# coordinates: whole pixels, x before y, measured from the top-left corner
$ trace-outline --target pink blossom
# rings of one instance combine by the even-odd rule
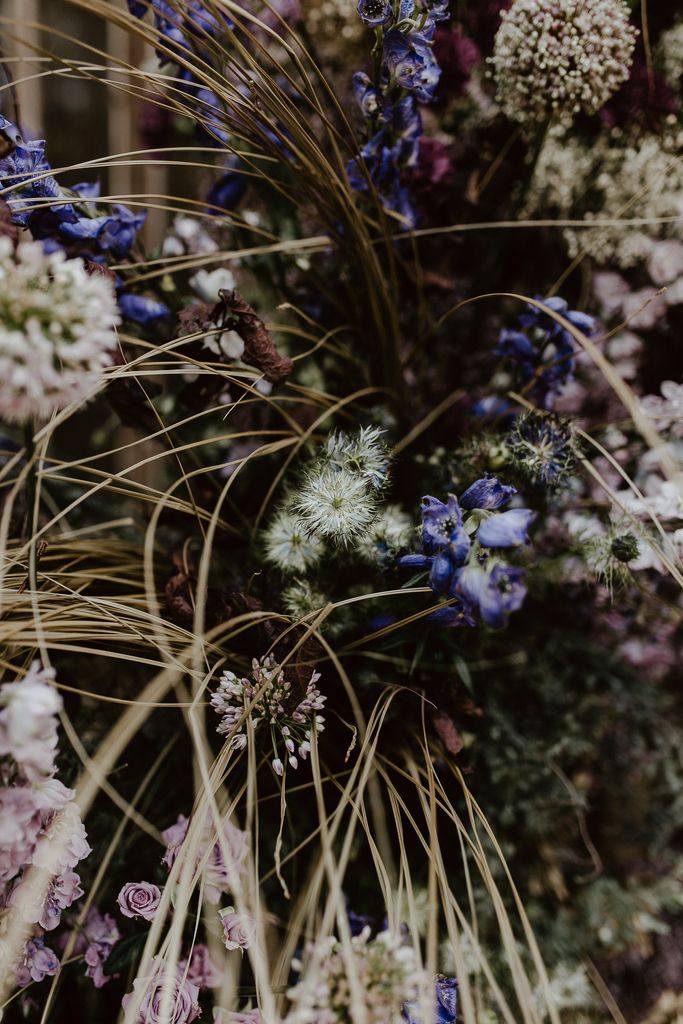
[[[50,816],[44,826],[45,833],[41,838],[36,848],[33,861],[37,865],[59,873],[67,872],[88,856],[91,850],[86,838],[87,834],[81,820],[78,806],[72,801],[59,812]]]
[[[179,970],[195,985],[199,988],[210,988],[217,987],[221,982],[221,976],[218,970],[211,960],[207,946],[203,944],[198,944],[193,947],[189,961],[182,961],[179,965]]]
[[[233,889],[241,871],[248,852],[248,834],[235,827],[227,818],[223,823],[220,842],[216,839],[213,823],[207,819],[199,846],[197,858],[197,867],[203,867],[207,898],[217,904],[221,894]],[[167,847],[163,862],[170,868],[175,863],[187,834],[189,823],[188,819],[181,815],[176,823],[161,833]]]
[[[36,934],[26,945],[23,961],[16,973],[16,982],[19,987],[24,987],[32,982],[41,982],[48,976],[53,977],[59,972],[60,960],[51,948],[45,946],[42,934]]]
[[[36,803],[35,793],[29,786],[15,786],[0,790],[0,884],[9,882],[31,861],[40,832],[41,820]]]
[[[119,893],[117,900],[121,913],[128,918],[140,917],[148,921],[153,919],[160,903],[161,891],[155,884],[142,881],[137,883],[130,882],[125,884]]]
[[[53,773],[57,742],[58,714],[62,706],[61,697],[54,687],[47,682],[55,676],[53,670],[43,670],[36,661],[25,677],[17,682],[5,684],[0,688],[0,756],[10,755],[18,765],[23,775],[31,781],[36,781]]]
[[[103,966],[121,935],[113,917],[107,914],[102,915],[96,906],[92,906],[88,912],[84,923],[82,935],[78,938],[76,948],[78,952],[84,949],[84,961],[86,965],[85,976],[91,978],[95,987],[100,989],[113,977],[104,973]]]
[[[220,912],[220,916],[222,920],[224,935],[224,944],[228,950],[240,949],[244,950],[249,948],[254,942],[256,935],[256,923],[250,915],[236,912],[232,906]]]
[[[162,1024],[161,1012],[165,1003],[169,1006],[171,1015],[163,1017],[163,1024],[190,1024],[202,1013],[198,1002],[199,992],[198,988],[178,971],[169,979],[169,975],[162,960],[155,959],[155,971],[151,978],[136,978],[133,987],[135,992],[142,991],[142,998],[137,1012],[133,1018],[126,1017],[128,1024]],[[125,1012],[130,1005],[134,994],[129,992],[122,1000],[122,1006]],[[169,994],[164,1000],[164,988],[170,989]]]

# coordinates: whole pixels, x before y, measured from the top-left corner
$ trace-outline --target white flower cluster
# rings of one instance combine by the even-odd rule
[[[347,548],[366,540],[378,514],[378,499],[387,482],[390,456],[379,427],[361,428],[354,436],[339,432],[331,434],[326,444],[318,453],[301,486],[284,508],[280,509],[264,533],[265,554],[268,560],[278,566],[283,572],[302,573],[321,559],[325,552],[326,542],[338,548]]]
[[[377,515],[378,498],[387,481],[389,462],[389,453],[379,428],[363,428],[353,436],[338,432],[331,436],[306,478],[293,503],[293,510],[298,517],[307,536],[329,542],[339,547],[346,547],[364,537]]]
[[[683,21],[678,21],[675,25],[661,34],[655,55],[658,62],[666,79],[675,87],[683,74]]]
[[[276,735],[286,748],[283,755],[294,770],[298,767],[298,756],[305,760],[311,748],[310,740],[313,732],[320,733],[324,728],[324,718],[317,713],[323,709],[326,698],[315,686],[321,675],[313,671],[302,700],[298,700],[291,683],[271,655],[252,662],[252,679],[238,677],[230,671],[224,672],[211,699],[212,707],[222,717],[216,732],[227,736],[235,749],[242,749],[247,745],[246,722],[249,717],[255,730],[264,725],[270,729],[273,752],[272,768],[279,775],[283,774],[284,766]]]
[[[586,250],[598,264],[615,263],[626,269],[649,259],[657,240],[674,236],[680,231],[675,219],[680,217],[683,210],[683,164],[679,156],[683,140],[683,130],[670,130],[662,136],[643,136],[634,140],[615,134],[587,142],[567,136],[561,129],[553,129],[537,162],[525,209],[526,216],[551,214],[561,219],[578,219],[596,223],[594,227],[564,229],[564,235],[571,258]],[[634,219],[652,221],[641,226],[615,222]],[[655,222],[667,218],[671,221]]]
[[[366,1024],[399,1024],[403,1004],[426,992],[429,984],[424,971],[419,967],[413,946],[402,944],[401,937],[384,931],[370,940],[370,927],[366,928],[351,941],[357,986],[363,1002]],[[354,1015],[353,986],[348,974],[347,963],[341,945],[335,937],[330,937],[321,944],[309,947],[307,961],[302,978],[288,993],[292,1006],[283,1024],[349,1024],[358,1018]],[[295,969],[301,969],[302,965],[297,960],[293,965]]]
[[[522,123],[557,118],[566,122],[581,111],[593,113],[600,109],[629,75],[637,32],[629,21],[629,5],[621,0],[515,0],[510,9],[501,13],[501,24],[496,37],[492,61],[497,85],[497,98],[508,117]]]
[[[103,369],[111,362],[119,317],[112,283],[101,274],[89,275],[81,259],[67,259],[62,251],[45,254],[40,242],[20,242],[15,250],[9,238],[0,238],[0,416],[8,421],[23,424],[33,418],[44,419],[72,402],[85,400],[101,378]]]

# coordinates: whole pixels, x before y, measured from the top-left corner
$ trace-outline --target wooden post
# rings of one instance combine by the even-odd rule
[[[35,78],[25,81],[21,80],[36,74],[40,69],[40,64],[36,62],[35,46],[39,45],[41,33],[37,26],[41,20],[41,0],[5,0],[3,5],[4,13],[15,23],[11,30],[17,41],[11,40],[10,52],[4,55],[21,59],[8,65],[8,73],[16,83],[16,93],[19,104],[22,130],[29,135],[38,134],[43,130],[43,79]]]

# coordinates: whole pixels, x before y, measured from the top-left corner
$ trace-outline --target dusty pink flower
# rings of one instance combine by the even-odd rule
[[[58,714],[62,706],[62,700],[56,689],[48,681],[54,677],[54,670],[42,670],[37,661],[22,680],[0,686],[0,756],[10,755],[18,765],[23,775],[31,781],[36,781],[53,773],[57,742]]]
[[[250,915],[238,913],[232,906],[220,912],[224,935],[224,944],[228,950],[240,949],[244,950],[249,948],[254,942],[256,935],[256,923]]]
[[[207,946],[203,944],[196,944],[193,949],[189,961],[182,961],[179,965],[179,970],[195,985],[199,988],[208,988],[217,987],[221,981],[221,975],[211,960]]]
[[[41,820],[33,790],[28,786],[15,786],[0,790],[0,885],[10,881],[31,861],[41,827]]]
[[[86,965],[85,975],[91,979],[96,988],[101,988],[113,977],[104,973],[103,966],[116,943],[120,938],[120,932],[113,917],[107,914],[101,914],[98,908],[94,906],[89,911],[84,922],[83,933],[79,940],[80,947],[79,952],[84,948],[84,961]]]
[[[263,1020],[259,1008],[249,1009],[241,1011],[231,1011],[221,1008],[214,1008],[213,1012],[214,1020],[214,1024],[263,1024]]]
[[[202,865],[207,898],[217,904],[221,894],[233,888],[241,871],[248,852],[248,834],[239,829],[226,819],[221,830],[221,839],[217,840],[212,822],[207,818],[197,856],[197,866]],[[189,827],[189,820],[181,815],[176,824],[162,832],[162,837],[168,846],[163,860],[167,867],[171,868],[179,855]]]
[[[123,886],[117,898],[118,905],[122,914],[129,918],[141,917],[149,922],[153,919],[160,903],[161,891],[155,884],[142,881],[137,883],[129,882]]]
[[[22,963],[17,971],[16,978],[17,986],[24,987],[33,982],[43,981],[45,977],[52,977],[58,973],[60,965],[59,959],[52,949],[45,946],[43,935],[37,934],[27,942]]]
[[[133,987],[135,992],[142,991],[142,998],[136,1014],[131,1018],[126,1014],[127,1024],[162,1024],[161,1012],[164,1004],[164,988],[170,988],[170,1000],[166,1003],[170,1008],[170,1016],[164,1016],[163,1024],[191,1024],[201,1013],[198,988],[178,971],[169,979],[169,974],[161,960],[155,958],[155,971],[151,978],[135,978]],[[129,992],[122,1000],[122,1006],[125,1012],[130,1005],[134,994]]]

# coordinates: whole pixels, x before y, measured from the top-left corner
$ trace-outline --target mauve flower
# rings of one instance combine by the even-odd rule
[[[219,986],[222,979],[220,973],[212,961],[207,946],[203,944],[198,944],[193,947],[189,962],[186,960],[179,963],[178,968],[187,978],[191,982],[199,988],[211,988]]]
[[[46,976],[53,977],[59,972],[60,960],[51,948],[45,946],[43,936],[37,934],[27,942],[22,963],[16,972],[16,983],[18,987],[24,987],[33,982],[42,982]]]
[[[136,978],[133,985],[134,991],[142,990],[142,998],[135,1017],[126,1016],[127,1024],[191,1024],[201,1013],[198,988],[178,971],[169,979],[169,973],[160,958],[155,958],[155,971],[151,978]],[[133,998],[133,993],[128,993],[122,1000],[122,1008],[127,1011]],[[169,1006],[170,1015],[161,1016],[163,1005]],[[170,993],[164,1000],[164,990],[170,988]]]
[[[10,881],[31,861],[41,827],[41,819],[33,790],[26,785],[0,789],[0,886]]]
[[[212,902],[217,903],[222,892],[226,892],[233,888],[242,868],[248,849],[248,834],[240,830],[228,820],[223,823],[221,841],[216,840],[213,824],[207,818],[197,856],[197,866],[202,865],[206,896]],[[168,846],[163,859],[164,864],[170,869],[179,855],[189,827],[189,820],[180,814],[177,823],[162,832],[162,837]]]
[[[96,988],[102,988],[112,977],[104,972],[103,967],[117,941],[120,939],[120,932],[113,917],[107,914],[101,914],[96,906],[92,906],[86,917],[83,928],[83,935],[80,941],[85,947],[84,960],[86,967],[85,975],[91,979]]]
[[[80,886],[80,877],[72,870],[53,878],[43,901],[40,903],[39,894],[30,894],[21,882],[16,883],[9,897],[9,904],[18,908],[25,922],[38,924],[46,931],[52,931],[59,925],[62,911],[70,906],[83,895],[83,890]]]
[[[244,950],[249,948],[254,942],[256,935],[256,924],[253,918],[247,914],[237,913],[233,907],[229,907],[219,913],[222,920],[224,935],[224,944],[228,950],[239,949]]]
[[[248,1009],[241,1011],[231,1011],[217,1007],[213,1011],[213,1018],[214,1024],[263,1024],[263,1018],[258,1008]]]
[[[161,890],[154,884],[142,881],[137,883],[130,882],[125,884],[120,891],[117,898],[118,905],[122,914],[129,918],[141,917],[150,922],[154,917],[159,905],[161,897]]]
[[[91,848],[87,842],[87,834],[81,820],[78,805],[72,800],[61,811],[54,814],[44,824],[44,834],[39,841],[34,854],[33,863],[40,867],[47,868],[54,872],[64,873],[75,867],[78,862],[86,858],[91,853]]]
[[[46,681],[54,677],[53,670],[43,670],[36,661],[25,677],[20,681],[4,684],[0,690],[0,756],[9,755],[14,759],[24,775],[31,781],[37,781],[53,772],[57,743],[57,716],[62,706],[62,700],[56,689]]]
[[[458,96],[468,83],[472,72],[481,59],[481,53],[476,43],[458,28],[445,28],[439,25],[434,36],[434,55],[442,70],[440,89],[441,96]]]

